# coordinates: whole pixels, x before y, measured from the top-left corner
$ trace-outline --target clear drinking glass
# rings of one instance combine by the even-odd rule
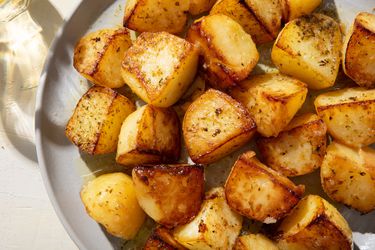
[[[26,10],[29,4],[29,0],[0,0],[0,22],[7,22],[13,19],[20,14]]]

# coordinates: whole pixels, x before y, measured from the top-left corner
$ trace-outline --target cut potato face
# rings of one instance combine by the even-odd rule
[[[128,0],[125,9],[123,24],[126,27],[138,32],[156,32],[165,31],[174,34],[182,32],[185,27],[187,20],[187,13],[189,9],[189,1],[181,0],[165,0],[161,1],[147,0]]]
[[[247,77],[255,66],[259,58],[259,54],[253,41],[250,35],[246,33],[238,23],[229,17],[224,15],[219,14],[217,15],[210,15],[202,18],[194,22],[188,31],[187,40],[193,43],[200,48],[203,55],[203,60],[202,71],[206,79],[213,87],[221,89],[226,89],[234,85]]]
[[[225,250],[226,249],[232,249],[236,239],[240,232],[242,225],[242,217],[236,213],[232,211],[226,202],[223,188],[216,188],[209,191],[206,195],[199,214],[189,223],[185,225],[174,228],[174,238],[182,245],[188,249],[202,250],[219,249]]]
[[[307,1],[301,0],[280,0],[283,7],[283,19],[285,23],[302,16],[310,14],[321,4],[322,0],[311,0]]]
[[[73,64],[76,70],[83,76],[95,84],[111,88],[117,88],[122,87],[125,83],[121,75],[121,62],[123,59],[123,54],[132,44],[128,30],[124,28],[118,29],[104,29],[88,34],[82,38],[80,40],[76,46],[74,52],[74,60]]]
[[[195,163],[204,164],[208,164],[214,162],[239,148],[251,139],[256,130],[255,124],[247,111],[242,105],[226,94],[217,90],[211,89],[207,91],[191,104],[185,114],[183,124],[183,133],[187,149],[190,157]]]
[[[259,133],[266,137],[277,136],[289,123],[305,101],[307,89],[305,84],[295,79],[279,74],[266,74],[253,76],[248,80],[243,81],[231,91],[231,95],[240,102],[247,108],[257,124],[257,129]]]
[[[76,106],[73,114],[69,120],[65,130],[65,133],[69,140],[74,144],[82,151],[93,155],[110,153],[115,151],[117,146],[118,137],[122,123],[127,116],[135,110],[135,105],[128,99],[109,88],[97,86],[93,86],[83,95]]]
[[[323,89],[333,86],[337,76],[340,64],[340,56],[342,44],[342,37],[339,24],[330,17],[320,14],[313,14],[298,18],[288,23],[282,30],[278,36],[272,50],[271,56],[273,62],[280,72],[294,77],[308,84],[309,89]]]
[[[180,155],[181,142],[180,141],[180,123],[176,112],[171,108],[158,108],[151,105],[146,105],[129,115],[124,121],[121,127],[117,150],[116,161],[121,164],[129,166],[139,164],[169,162],[173,162],[177,161]]]
[[[170,228],[188,223],[196,216],[199,211],[204,195],[204,176],[203,167],[191,165],[157,165],[155,166],[137,166],[133,169],[132,173],[136,194],[140,205],[146,213],[154,220],[160,224]]]
[[[132,180],[128,175],[121,173],[111,173],[109,174],[101,175],[88,183],[87,185],[82,188],[80,195],[87,212],[94,220],[103,225],[110,234],[128,240],[134,238],[145,220],[146,215],[138,204]]]
[[[375,19],[375,15],[363,12],[358,14],[356,18],[349,34],[347,34],[343,52],[343,67],[345,74],[355,81],[359,86],[369,88],[375,88]]]
[[[141,249],[146,250],[182,250],[187,249],[181,245],[173,238],[172,233],[171,231],[161,226],[158,226],[153,232],[146,242],[145,246]]]
[[[332,142],[328,147],[321,169],[321,179],[324,190],[333,200],[343,203],[363,213],[367,213],[375,209],[375,150],[368,147],[366,147],[359,149],[353,149],[337,142]]]
[[[278,242],[277,245],[282,250],[301,250],[340,249],[345,249],[350,250],[352,245],[352,233],[347,223],[337,209],[320,197],[315,195],[309,195],[300,201],[298,205],[293,210],[281,223],[277,230],[277,234],[276,238]]]
[[[316,114],[308,113],[294,118],[289,124],[285,130],[276,137],[266,138],[259,138],[257,141],[257,145],[264,160],[267,165],[286,176],[297,176],[310,173],[319,168],[323,160],[326,150],[326,134],[327,128],[323,121]]]
[[[236,250],[279,250],[279,249],[274,242],[269,239],[265,236],[261,234],[250,234],[246,235],[243,235],[237,238],[235,245],[233,249]]]
[[[160,32],[156,33],[142,33],[137,39],[134,44],[125,54],[122,64],[122,76],[127,85],[141,98],[146,102],[155,106],[162,107],[168,107],[174,104],[184,93],[190,84],[194,79],[198,63],[198,49],[188,42],[183,39],[165,32]]]
[[[375,142],[375,90],[368,90],[361,88],[349,88],[330,92],[319,95],[314,102],[317,113],[323,120],[327,126],[328,131],[337,141],[353,147],[360,147],[369,145]]]
[[[287,178],[264,165],[256,159],[254,152],[248,151],[240,156],[232,168],[231,172],[225,183],[225,192],[228,205],[235,211],[247,217],[267,224],[274,223],[291,211],[301,198],[304,191],[304,186],[296,186]]]
[[[210,10],[217,0],[190,0],[190,4],[189,11],[192,15],[198,15],[202,13],[206,12]]]

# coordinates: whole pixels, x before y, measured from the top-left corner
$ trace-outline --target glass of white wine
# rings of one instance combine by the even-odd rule
[[[13,19],[27,9],[30,0],[0,0],[0,22],[7,22]]]

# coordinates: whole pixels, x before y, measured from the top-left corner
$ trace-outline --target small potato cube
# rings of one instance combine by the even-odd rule
[[[248,76],[257,63],[259,58],[259,54],[253,41],[250,35],[246,33],[238,23],[229,17],[221,14],[216,15],[210,15],[197,20],[193,23],[188,32],[187,36],[187,40],[195,44],[200,48],[203,55],[203,60],[202,71],[206,79],[213,87],[224,90],[234,85]]]
[[[134,238],[145,220],[146,215],[138,204],[132,180],[128,175],[121,173],[111,173],[102,175],[89,182],[86,186],[83,187],[80,195],[87,212],[94,220],[103,225],[110,234],[128,240]]]
[[[358,14],[356,18],[349,34],[347,34],[343,52],[343,67],[345,74],[355,81],[359,86],[369,88],[375,88],[375,19],[375,15],[373,14],[363,12]]]
[[[198,63],[198,49],[188,42],[183,39],[165,32],[159,32],[157,33],[142,33],[137,39],[134,44],[125,54],[124,60],[122,64],[122,75],[127,85],[141,98],[146,102],[155,106],[162,107],[169,107],[179,100],[195,77]]]
[[[148,239],[144,247],[143,246],[143,250],[185,250],[186,248],[181,245],[174,239],[172,235],[172,231],[169,230],[161,226],[160,226],[156,228]]]
[[[314,102],[317,113],[323,120],[327,126],[328,131],[337,141],[353,147],[360,147],[369,145],[375,142],[375,90],[368,90],[361,88],[349,88],[330,92],[319,95]]]
[[[263,235],[261,234],[250,234],[246,235],[243,235],[237,238],[235,245],[233,249],[236,250],[279,250],[275,243]]]
[[[127,116],[135,110],[135,106],[129,99],[109,88],[97,86],[93,86],[82,96],[77,105],[72,116],[69,120],[65,130],[65,133],[69,140],[74,144],[82,151],[92,155],[103,154],[114,152],[116,149],[121,126],[122,123]]]
[[[280,72],[294,77],[308,84],[309,89],[323,89],[333,86],[339,70],[340,64],[340,56],[342,45],[342,37],[339,24],[330,17],[320,14],[313,14],[295,19],[285,25],[275,42],[272,50],[271,57],[273,62]]]
[[[248,151],[240,156],[232,168],[231,172],[226,181],[225,186],[225,192],[228,205],[235,211],[246,217],[268,224],[277,222],[281,218],[285,217],[298,202],[302,196],[305,187],[301,185],[297,186],[287,178],[264,165],[256,159],[254,152]]]
[[[175,228],[174,233],[174,238],[182,245],[188,249],[201,250],[209,250],[214,249],[223,250],[232,249],[236,239],[240,232],[243,220],[241,216],[231,210],[226,202],[223,188],[214,188],[207,193],[199,214],[188,224]]]
[[[138,32],[158,32],[163,31],[175,34],[183,31],[187,22],[189,6],[190,1],[182,0],[142,0],[128,0],[125,9],[123,24],[126,27]]]
[[[217,0],[190,0],[190,4],[189,11],[192,15],[198,15],[202,13],[206,12],[210,10]]]
[[[158,108],[150,105],[146,105],[129,115],[122,125],[119,137],[116,159],[118,163],[129,166],[139,164],[169,162],[173,162],[177,161],[180,155],[180,150],[181,146],[180,141],[180,123],[176,112],[171,108]]]
[[[157,165],[155,166],[137,166],[133,168],[132,175],[135,187],[136,194],[140,205],[147,214],[158,223],[166,227],[171,228],[176,226],[185,224],[192,220],[198,213],[204,197],[204,174],[203,167],[191,165]]]
[[[282,250],[316,250],[327,249],[334,250],[338,249],[343,250],[348,250],[352,249],[352,232],[348,225],[348,224],[336,208],[320,197],[315,195],[308,195],[307,197],[303,198],[287,217],[283,220],[277,230],[276,238],[278,247]]]
[[[367,213],[375,209],[375,150],[371,148],[367,147],[359,149],[353,149],[337,142],[333,142],[328,146],[326,155],[321,168],[321,180],[324,191],[334,200],[345,204],[363,213]]]
[[[76,70],[83,76],[95,84],[111,88],[117,88],[122,87],[125,83],[121,75],[121,63],[123,59],[124,52],[130,47],[132,43],[128,30],[124,28],[118,29],[104,29],[89,34],[80,39],[74,50],[74,60],[73,64]]]
[[[279,74],[266,74],[253,76],[249,79],[242,82],[232,90],[231,95],[243,104],[247,108],[257,124],[257,131],[265,137],[276,136],[287,126],[304,102],[308,91],[305,84],[295,79]]]
[[[256,126],[246,109],[242,105],[226,94],[217,90],[210,89],[193,102],[189,107],[185,114],[183,122],[183,134],[188,152],[191,158],[195,163],[204,164],[212,163],[238,149],[252,138],[256,130]]]
[[[302,16],[310,14],[321,4],[322,0],[307,0],[309,1],[303,0],[280,0],[283,7],[283,19],[286,23],[292,20]]]
[[[266,164],[275,170],[286,176],[297,176],[310,173],[319,168],[323,160],[326,150],[326,134],[327,128],[323,121],[316,114],[309,113],[294,118],[289,124],[285,130],[276,137],[266,138],[261,138],[257,140],[257,145]]]

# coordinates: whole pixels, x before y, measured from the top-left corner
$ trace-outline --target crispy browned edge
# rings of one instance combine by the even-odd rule
[[[143,246],[143,250],[185,250],[186,248],[181,245],[173,238],[172,233],[170,230],[162,226],[157,226],[154,230],[148,239],[144,247]]]
[[[316,107],[316,110],[319,116],[319,112],[325,111],[325,110],[337,107],[343,106],[347,106],[349,107],[353,105],[356,106],[361,106],[365,107],[374,103],[375,103],[375,99],[373,100],[356,101],[350,102],[340,103],[323,106]]]
[[[137,0],[137,2],[134,6],[129,15],[129,16],[126,17],[125,14],[125,10],[126,12],[127,5],[125,6],[124,11],[123,23],[123,27],[127,27],[129,20],[133,15],[134,11],[137,9],[138,5],[143,4],[144,4],[145,0]],[[130,27],[128,28],[132,29],[132,27]]]

